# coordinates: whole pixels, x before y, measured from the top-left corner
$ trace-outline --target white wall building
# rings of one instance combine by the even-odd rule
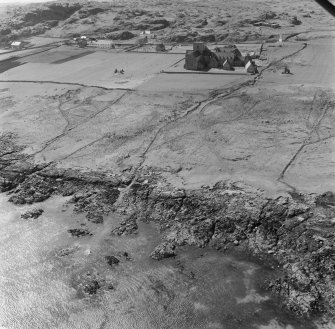
[[[114,41],[110,40],[95,40],[97,41],[92,41],[88,42],[87,46],[95,47],[98,48],[107,49],[111,49],[115,48],[115,46]]]
[[[140,35],[141,37],[146,36],[147,38],[154,39],[156,38],[156,35],[149,30],[145,30],[145,31],[140,32]]]
[[[24,44],[20,41],[15,41],[11,43],[11,48],[17,50],[22,49],[23,45]]]

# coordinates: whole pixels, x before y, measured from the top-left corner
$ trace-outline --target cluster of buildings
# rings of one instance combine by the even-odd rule
[[[144,37],[144,36],[148,38],[149,39],[155,39],[156,37],[155,33],[153,33],[149,30],[145,30],[145,31],[140,32],[140,37]]]
[[[79,47],[83,48],[86,47],[93,47],[105,49],[111,49],[115,48],[115,44],[113,40],[101,39],[92,38],[92,37],[81,36],[76,38],[75,39],[74,37],[73,42],[77,43]],[[149,30],[145,30],[145,31],[140,32],[140,34],[136,41],[136,44],[141,45],[147,44],[149,39],[156,39],[156,35]]]
[[[248,73],[254,74],[258,72],[257,67],[250,55],[243,56],[239,50],[235,45],[228,45],[214,48],[214,51],[209,50],[204,43],[193,43],[193,50],[187,50],[185,57],[185,64],[184,68],[188,70],[202,71],[206,71],[210,69],[215,68],[232,71],[235,71],[234,67],[244,67]]]
[[[244,67],[247,73],[253,74],[258,73],[257,66],[249,54],[243,56],[239,49],[233,44],[229,45],[219,46],[211,50],[202,42],[195,42],[192,50],[187,50],[185,56],[185,63],[184,67],[186,70],[201,71],[207,71],[214,68],[230,71],[234,71],[236,67]],[[111,49],[115,48],[115,44],[113,40],[99,39],[91,38],[84,36],[72,39],[81,47],[93,47],[105,49]],[[136,43],[138,45],[143,45],[147,43],[149,38],[155,39],[155,35],[149,31],[142,31]],[[156,51],[161,52],[166,50],[163,44],[156,45]]]
[[[145,30],[145,31],[140,32],[140,35],[136,42],[139,45],[143,45],[147,43],[148,43],[149,39],[156,39],[156,35],[149,30]]]
[[[115,47],[115,43],[111,40],[105,40],[103,39],[99,40],[93,39],[95,40],[89,40],[87,46],[92,47],[103,49],[114,49]]]
[[[104,49],[111,49],[115,48],[115,44],[113,40],[102,39],[98,39],[84,36],[80,36],[82,37],[74,38],[73,41],[66,41],[65,44],[68,44],[75,43],[81,48],[88,47],[92,47]]]

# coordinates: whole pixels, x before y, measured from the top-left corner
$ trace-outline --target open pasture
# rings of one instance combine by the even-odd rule
[[[262,82],[266,83],[271,83],[281,85],[293,84],[312,85],[316,87],[328,88],[335,89],[335,68],[333,64],[335,56],[335,39],[320,39],[318,40],[312,40],[307,42],[306,48],[296,54],[295,56],[289,57],[275,66],[275,69],[272,74],[265,75]],[[289,67],[291,71],[292,75],[285,75],[281,74],[283,66]],[[295,47],[297,51],[301,47],[301,43],[298,45],[292,44],[291,48]],[[282,49],[283,52],[287,47],[286,45]],[[281,50],[279,49],[276,53]]]
[[[68,83],[75,83],[100,86],[108,88],[134,88],[156,74],[170,66],[182,58],[182,55],[173,55],[137,53],[122,53],[102,51],[89,52],[85,50],[70,48],[64,46],[49,51],[23,58],[22,62],[27,63],[19,69],[13,69],[6,72],[1,75],[1,80],[15,80],[54,81]],[[124,70],[124,74],[119,73],[122,68]],[[118,73],[115,73],[116,68]]]

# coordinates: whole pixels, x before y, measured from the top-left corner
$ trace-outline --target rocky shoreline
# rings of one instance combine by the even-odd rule
[[[334,305],[334,272],[335,268],[334,249],[334,217],[335,195],[330,192],[319,195],[295,194],[291,196],[281,196],[275,199],[268,199],[263,196],[262,192],[242,183],[230,182],[219,182],[212,187],[205,187],[199,190],[184,191],[176,189],[167,183],[162,181],[157,174],[152,173],[138,179],[132,186],[128,195],[128,205],[137,215],[137,220],[156,221],[164,234],[164,241],[154,251],[151,256],[156,259],[174,256],[177,246],[192,245],[203,247],[208,245],[215,248],[228,250],[237,248],[241,253],[248,252],[263,260],[278,263],[281,275],[275,280],[268,283],[268,288],[284,298],[288,308],[299,314],[309,315],[321,312],[333,316]]]
[[[162,242],[152,251],[151,258],[158,260],[176,255],[180,246],[189,245],[200,247],[209,246],[218,249],[243,253],[250,253],[263,261],[276,263],[278,267],[278,274],[276,278],[267,283],[268,290],[283,297],[284,302],[289,309],[299,314],[308,316],[321,313],[330,318],[334,318],[335,300],[335,248],[335,196],[331,191],[320,195],[296,193],[271,199],[266,198],[262,191],[239,182],[219,182],[212,186],[204,186],[200,189],[186,190],[176,188],[163,178],[161,174],[149,168],[137,172],[124,175],[115,175],[94,172],[82,173],[77,171],[58,169],[52,164],[36,166],[28,155],[23,154],[23,148],[16,145],[13,135],[4,135],[0,137],[1,153],[0,185],[1,191],[9,193],[9,200],[16,204],[31,204],[43,201],[54,195],[72,196],[70,202],[74,204],[74,211],[85,213],[87,220],[97,225],[101,224],[108,213],[116,212],[126,219],[110,234],[123,235],[136,233],[138,221],[154,222],[162,235]]]

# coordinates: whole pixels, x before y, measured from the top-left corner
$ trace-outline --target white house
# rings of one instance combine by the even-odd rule
[[[141,37],[146,36],[146,37],[151,39],[155,39],[156,37],[154,33],[150,33],[152,32],[150,30],[146,30],[141,32],[140,31],[140,35]]]
[[[106,40],[102,39],[102,40],[91,41],[86,45],[89,46],[104,49],[111,49],[115,48],[115,46],[114,41],[110,40]]]
[[[24,44],[20,41],[15,41],[11,43],[11,48],[17,50],[18,50],[22,49],[23,45]]]

